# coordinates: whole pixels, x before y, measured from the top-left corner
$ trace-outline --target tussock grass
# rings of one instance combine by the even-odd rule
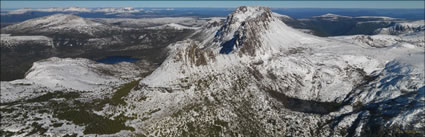
[[[129,83],[125,84],[118,89],[112,97],[110,101],[111,104],[114,105],[126,105],[125,101],[124,101],[123,97],[127,96],[131,90],[132,89],[138,84],[140,80],[137,80],[133,81]]]

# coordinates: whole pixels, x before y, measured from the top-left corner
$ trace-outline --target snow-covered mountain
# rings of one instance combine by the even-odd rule
[[[294,64],[309,64],[311,68],[319,68],[319,66],[315,66],[315,59],[322,66],[339,66],[342,71],[346,66],[355,67],[351,69],[358,69],[363,70],[366,75],[382,68],[384,64],[380,63],[393,59],[390,57],[381,57],[378,61],[374,54],[379,49],[360,48],[356,45],[317,37],[302,33],[285,25],[270,14],[269,9],[261,7],[256,8],[250,7],[241,7],[228,17],[226,24],[216,31],[215,36],[199,43],[188,40],[174,45],[176,57],[165,61],[171,64],[159,69],[143,81],[148,85],[174,85],[175,80],[192,74],[186,74],[192,72],[196,74],[200,71],[197,66],[211,65],[216,67],[210,69],[228,69],[236,66],[240,67],[257,62],[263,62],[262,71],[268,67],[265,63],[265,60],[271,61],[270,64],[279,65],[286,63],[278,63],[273,60],[277,56],[285,56],[285,54],[298,54],[301,52],[307,52],[312,58],[307,59],[309,63],[301,61]],[[336,101],[337,97],[324,96],[329,99],[308,96],[314,90],[308,89],[294,92],[295,95],[304,92],[305,97],[301,96],[297,98],[309,99],[313,99],[325,101]],[[169,70],[184,70],[185,74],[172,76],[168,73],[162,72],[162,69]],[[330,60],[340,60],[342,64],[324,64],[322,58]],[[347,93],[355,82],[349,81]],[[330,93],[336,93],[329,90],[324,90]],[[416,48],[417,52],[421,52],[420,48]],[[161,76],[162,74],[167,75],[166,78]],[[341,84],[335,87],[342,88]],[[187,71],[195,68],[195,71]],[[315,70],[309,70],[319,74]],[[289,94],[292,91],[284,91]],[[332,86],[332,84],[325,86],[327,87]],[[192,50],[198,52],[191,53]],[[343,75],[339,77],[349,77]],[[279,62],[283,59],[278,58]],[[180,74],[175,72],[171,74]],[[289,70],[285,70],[287,74]]]
[[[111,26],[99,23],[83,18],[74,15],[68,14],[53,14],[55,15],[48,16],[32,19],[16,24],[5,27],[1,29],[2,33],[7,33],[30,34],[35,34],[46,33],[50,34],[54,33],[61,34],[69,33],[84,34],[91,36],[104,33],[118,28]]]
[[[268,8],[260,7],[240,7],[233,13],[229,15],[225,24],[218,29],[213,37],[206,37],[200,42],[189,40],[178,43],[172,46],[172,53],[159,69],[140,82],[146,86],[141,91],[154,99],[141,103],[135,103],[136,109],[129,113],[142,113],[138,110],[162,109],[144,125],[147,134],[161,129],[160,133],[168,135],[185,133],[199,135],[205,135],[204,130],[195,127],[208,128],[216,126],[221,128],[216,133],[223,136],[235,133],[244,136],[252,135],[261,136],[348,136],[354,135],[361,136],[368,134],[384,134],[387,129],[392,133],[406,130],[420,132],[420,127],[424,126],[419,122],[423,104],[414,100],[423,100],[423,78],[422,66],[424,49],[417,47],[405,47],[380,49],[373,47],[363,47],[342,41],[316,37],[298,31],[287,26],[272,15]],[[411,113],[395,112],[385,117],[389,110],[384,108],[392,105],[391,101],[396,99],[403,101],[393,108],[406,106],[413,101],[417,107],[410,108]],[[395,75],[397,68],[411,70],[400,73],[406,80],[396,79]],[[162,88],[169,89],[172,93],[159,96]],[[388,121],[377,121],[375,125],[367,120],[378,120],[384,118]],[[385,95],[381,93],[371,94],[365,89],[373,89],[373,92],[385,92]],[[362,98],[382,98],[375,101],[362,100]],[[398,92],[401,87],[405,87],[404,93]],[[167,102],[165,106],[153,102]],[[330,121],[337,124],[321,125]],[[415,60],[409,61],[405,60],[414,56]],[[353,96],[360,91],[363,96]],[[356,123],[355,119],[367,119]],[[417,98],[406,97],[407,93]],[[191,128],[200,129],[191,133]],[[181,106],[169,104],[191,104]],[[137,90],[130,95],[137,96]],[[244,132],[246,128],[254,132]],[[371,129],[378,127],[381,131]],[[403,123],[398,119],[404,119]],[[415,125],[414,128],[407,125]],[[227,123],[222,125],[216,123]],[[415,81],[405,81],[411,79]]]
[[[135,13],[143,11],[143,9],[137,9],[130,7],[125,7],[121,8],[98,8],[93,10],[92,12],[104,12],[110,14],[126,13]]]
[[[336,21],[340,19],[357,19],[372,20],[376,20],[389,21],[393,21],[400,20],[400,19],[388,17],[382,16],[357,16],[353,17],[349,16],[345,16],[329,13],[322,15],[313,17],[313,18],[317,18],[325,20],[331,20]]]
[[[14,10],[9,11],[8,14],[23,14],[29,12],[37,11],[42,12],[91,12],[92,10],[87,8],[73,7],[68,7],[66,8],[46,8],[36,9],[26,8]]]
[[[425,30],[425,20],[418,20],[420,21],[404,22],[396,23],[393,25],[389,27],[385,28],[381,28],[377,30],[376,31],[377,34],[381,34],[394,35],[404,34],[418,32],[424,32]]]
[[[178,24],[174,23],[169,23],[171,24],[167,24],[159,26],[152,27],[148,27],[148,29],[175,29],[179,30],[188,29],[200,29],[197,27],[191,27]]]
[[[317,16],[310,18],[297,19],[289,20],[283,20],[287,25],[318,36],[330,36],[353,35],[371,35],[376,34],[376,30],[379,29],[389,27],[395,23],[408,22],[403,19],[387,17],[383,16],[345,16],[328,13],[323,15]]]
[[[136,19],[132,18],[98,18],[93,20],[107,24],[115,24],[124,27],[140,28],[164,26],[168,24],[179,24],[185,26],[195,27],[199,27],[203,25],[205,25],[206,22],[212,18],[205,18],[185,17],[161,17],[159,18],[140,18]]]
[[[18,45],[24,45],[29,43],[33,44],[35,43],[38,45],[49,46],[53,46],[53,43],[51,38],[44,36],[10,36],[10,34],[1,34],[1,36],[0,43],[1,43],[0,47],[5,48],[10,48],[14,47]]]
[[[8,11],[7,14],[24,14],[30,12],[78,12],[76,13],[82,12],[80,13],[89,12],[100,12],[109,14],[128,13],[135,13],[143,11],[143,9],[136,9],[131,7],[113,8],[96,8],[92,9],[90,8],[72,7],[68,7],[64,8],[44,8],[36,9],[26,8]]]
[[[266,7],[251,7],[241,6],[229,15],[224,23],[219,20],[211,20],[189,39],[169,45],[169,55],[160,67],[145,77],[130,75],[129,79],[138,80],[135,86],[133,82],[122,86],[114,94],[107,89],[104,98],[94,95],[105,91],[97,88],[86,88],[82,89],[63,86],[77,83],[78,87],[90,87],[91,83],[98,80],[79,82],[81,80],[93,78],[108,81],[101,75],[96,75],[82,68],[88,64],[70,60],[75,67],[55,65],[55,60],[64,60],[55,58],[45,63],[36,63],[25,79],[35,79],[44,85],[46,76],[53,77],[53,81],[47,82],[45,90],[51,93],[58,92],[50,86],[65,87],[61,93],[77,92],[80,97],[66,96],[67,102],[58,102],[59,98],[42,97],[19,102],[12,93],[33,93],[31,88],[24,90],[18,87],[29,86],[24,83],[18,84],[20,80],[9,82],[2,82],[2,98],[9,98],[2,107],[8,110],[21,106],[38,105],[30,102],[38,99],[41,105],[50,104],[53,108],[29,113],[30,119],[21,118],[29,123],[13,122],[12,117],[17,113],[23,113],[27,111],[6,113],[6,120],[2,120],[2,129],[8,133],[16,135],[29,135],[25,132],[55,136],[61,136],[70,134],[83,135],[108,134],[112,136],[336,136],[380,136],[423,135],[424,122],[422,118],[425,106],[424,59],[424,49],[419,46],[368,46],[373,44],[361,45],[351,38],[343,37],[324,38],[311,35],[289,27]],[[95,118],[86,120],[72,117],[74,111]],[[90,78],[79,79],[74,73],[74,69],[89,74]],[[116,70],[120,72],[134,72],[129,66],[127,70]],[[16,128],[30,126],[31,122],[36,122],[31,128]],[[3,84],[16,87],[3,89]],[[109,89],[117,85],[103,84]],[[66,75],[70,75],[71,80],[66,79]],[[88,65],[93,67],[98,69],[97,65]],[[93,123],[93,120],[102,124]]]
[[[276,17],[285,22],[285,21],[289,21],[294,20],[294,19],[286,15],[284,15],[273,12],[274,13],[272,13],[274,17]]]
[[[337,21],[339,19],[349,19],[353,18],[349,16],[345,16],[329,13],[323,15],[312,17],[315,18],[319,18],[324,20]]]
[[[389,35],[385,34],[373,35],[359,35],[341,36],[333,37],[338,40],[342,40],[356,44],[362,46],[369,47],[369,46],[378,48],[389,47],[397,47],[401,46],[408,47],[425,47],[424,31],[420,31],[416,32],[398,35]]]

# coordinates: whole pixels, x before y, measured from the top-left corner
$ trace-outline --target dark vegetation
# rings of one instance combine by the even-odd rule
[[[30,131],[27,135],[27,136],[37,134],[43,134],[48,130],[44,128],[43,128],[41,124],[34,122],[30,125],[33,127],[32,131]]]
[[[296,98],[289,97],[284,94],[277,91],[271,90],[266,90],[267,93],[272,97],[281,102],[284,107],[293,111],[303,112],[306,113],[323,114],[327,114],[331,112],[337,111],[341,106],[341,104],[333,102],[321,102],[309,100],[304,100]]]
[[[44,102],[48,101],[53,98],[63,98],[69,100],[67,99],[72,99],[80,97],[80,94],[76,92],[67,92],[67,93],[59,91],[60,92],[49,92],[43,95],[30,99],[29,99],[25,101],[29,103],[36,102]]]
[[[71,122],[77,125],[85,126],[84,134],[111,134],[116,133],[122,130],[134,130],[134,128],[126,126],[125,122],[134,118],[128,117],[121,114],[113,118],[106,116],[97,115],[94,111],[100,111],[107,104],[114,106],[124,105],[126,104],[123,98],[127,96],[131,89],[135,88],[140,81],[137,80],[124,84],[115,91],[111,97],[99,98],[91,100],[80,99],[81,92],[67,91],[60,91],[50,92],[34,98],[8,103],[0,104],[6,107],[1,109],[2,115],[24,110],[29,111],[23,113],[19,112],[16,114],[24,117],[22,118],[28,118],[28,114],[35,113],[44,113],[53,114],[54,117]],[[33,129],[26,135],[43,135],[48,129],[35,121],[40,120],[40,118],[34,118],[34,122],[30,125]],[[50,127],[59,127],[65,124],[63,123],[54,122]],[[14,135],[15,133],[0,130],[2,135]],[[35,103],[40,103],[44,105],[41,107],[31,106]],[[29,106],[29,108],[24,107],[24,109],[15,109],[16,106]],[[160,110],[154,110],[150,113],[154,113]]]
[[[134,128],[126,126],[124,124],[129,118],[121,115],[113,120],[110,119],[106,117],[100,116],[86,110],[75,108],[76,109],[66,110],[56,110],[58,111],[56,114],[57,118],[66,120],[71,121],[75,124],[80,125],[86,126],[84,132],[84,134],[111,134],[116,133],[122,130],[134,130]]]
[[[166,29],[164,30],[141,30],[121,31],[107,33],[95,36],[101,38],[112,38],[111,42],[107,42],[100,45],[88,42],[88,39],[94,37],[79,34],[67,33],[38,33],[14,32],[7,32],[13,35],[44,35],[53,38],[54,47],[43,44],[33,42],[29,42],[18,45],[11,48],[1,46],[1,81],[7,81],[24,78],[25,74],[33,64],[33,62],[52,57],[60,57],[64,58],[68,57],[72,58],[76,58],[80,57],[95,60],[111,56],[128,56],[142,59],[153,65],[152,67],[158,66],[166,58],[166,52],[165,47],[170,44],[183,39],[194,31],[190,30],[172,30]],[[146,35],[145,39],[138,39],[142,35]],[[114,39],[113,37],[118,37],[118,39]]]
[[[129,94],[130,90],[134,88],[137,84],[138,85],[140,80],[135,80],[137,81],[133,81],[129,83],[125,84],[117,90],[113,96],[112,95],[111,101],[110,101],[112,105],[126,105],[125,101],[122,98],[127,96]]]

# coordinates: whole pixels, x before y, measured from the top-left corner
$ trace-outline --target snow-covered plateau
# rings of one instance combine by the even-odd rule
[[[30,33],[57,33],[59,34],[64,32],[75,33],[75,34],[92,36],[101,33],[105,33],[109,31],[115,30],[119,29],[116,27],[107,25],[96,22],[70,14],[53,14],[55,15],[48,16],[32,19],[19,23],[8,26],[2,28],[2,32]]]
[[[229,15],[224,23],[219,19],[209,20],[187,39],[168,46],[168,56],[162,64],[152,72],[146,72],[131,63],[122,63],[111,65],[103,64],[80,58],[51,58],[35,62],[24,79],[9,81],[1,81],[1,134],[7,136],[66,136],[70,135],[83,136],[277,136],[334,137],[380,137],[421,136],[425,135],[425,108],[424,29],[396,35],[381,34],[328,37],[318,37],[287,26],[280,18],[288,17],[276,14],[266,7],[253,7],[241,6]],[[334,18],[333,13],[322,17]],[[91,26],[98,26],[86,21]]]
[[[24,14],[30,12],[38,11],[39,12],[78,12],[85,13],[94,12],[94,13],[98,12],[111,14],[126,13],[132,13],[141,12],[144,10],[142,9],[136,9],[131,7],[115,8],[95,8],[95,9],[76,7],[69,7],[65,8],[44,8],[36,9],[28,8],[13,10],[12,10],[6,13],[10,15],[20,14]]]
[[[12,36],[9,34],[0,34],[1,40],[0,38],[1,47],[11,47],[24,44],[27,43],[37,43],[41,45],[52,46],[52,39],[48,37],[44,36]]]
[[[396,23],[393,25],[389,27],[385,28],[381,28],[377,30],[376,29],[376,33],[381,34],[388,34],[393,35],[404,34],[408,33],[419,32],[423,34],[423,33],[425,30],[425,20],[418,20],[420,21],[416,21],[406,22]]]

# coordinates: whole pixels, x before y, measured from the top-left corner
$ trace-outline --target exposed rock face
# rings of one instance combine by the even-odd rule
[[[234,49],[240,48],[242,52],[249,55],[254,56],[256,47],[261,46],[261,44],[259,41],[260,36],[257,36],[269,28],[268,26],[270,22],[276,19],[272,17],[272,13],[270,9],[265,7],[249,7],[243,6],[236,9],[233,13],[228,16],[226,24],[221,27],[219,31],[217,31],[214,41],[218,42],[222,42],[220,46],[223,48],[219,52],[222,53],[228,54]],[[244,45],[244,47],[241,46]]]

